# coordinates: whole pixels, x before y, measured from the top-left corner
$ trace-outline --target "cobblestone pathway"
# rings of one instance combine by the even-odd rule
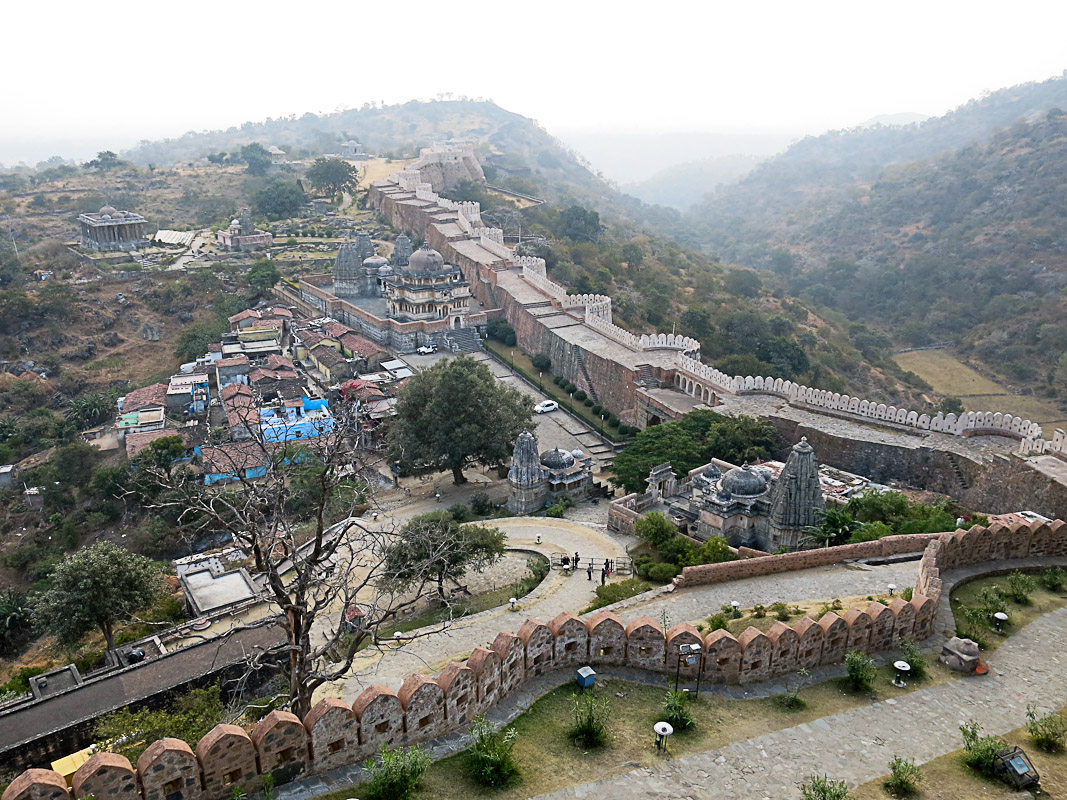
[[[962,679],[733,744],[724,748],[681,758],[656,768],[637,770],[541,796],[558,800],[599,796],[622,800],[633,798],[717,798],[721,800],[780,800],[799,797],[797,783],[815,770],[855,786],[887,773],[889,760],[896,754],[923,763],[962,746],[958,726],[970,719],[978,720],[989,734],[1000,734],[1024,724],[1027,703],[1049,710],[1067,704],[1067,664],[1061,655],[1067,646],[1067,608],[1049,613],[1009,638],[990,659],[991,672],[987,677]]]

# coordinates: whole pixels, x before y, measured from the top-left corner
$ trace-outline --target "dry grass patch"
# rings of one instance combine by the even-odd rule
[[[904,369],[914,372],[931,384],[936,392],[947,395],[955,396],[985,394],[1006,394],[1006,390],[996,382],[985,377],[944,350],[925,350],[897,354],[893,356],[894,361]]]

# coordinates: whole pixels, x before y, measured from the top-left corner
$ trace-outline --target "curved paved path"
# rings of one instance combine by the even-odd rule
[[[888,773],[888,762],[895,754],[923,763],[961,747],[959,725],[973,718],[981,723],[988,734],[1000,735],[1024,724],[1028,702],[1048,711],[1067,704],[1067,658],[1061,656],[1067,646],[1067,607],[1045,615],[1009,638],[991,657],[989,676],[957,680],[733,744],[726,747],[670,761],[652,769],[640,769],[595,782],[578,785],[540,797],[563,798],[611,797],[615,800],[714,797],[723,800],[777,800],[800,797],[796,782],[817,771],[855,786]]]
[[[409,642],[401,648],[370,653],[356,662],[352,674],[343,682],[323,689],[321,696],[336,696],[350,702],[367,686],[377,684],[397,689],[406,677],[415,672],[436,674],[448,661],[464,659],[476,646],[488,646],[500,631],[516,632],[527,616],[547,622],[563,611],[577,613],[594,599],[598,575],[590,583],[584,570],[568,576],[554,570],[516,614],[503,607],[454,622],[445,630]],[[736,598],[745,608],[758,603],[769,605],[779,600],[787,603],[884,593],[889,582],[902,588],[915,584],[917,561],[885,566],[841,565],[640,596],[611,607],[624,622],[645,614],[659,621],[665,612],[669,624],[706,618]],[[494,522],[508,534],[508,545],[543,552],[579,552],[583,557],[614,558],[625,555],[624,539],[572,521],[541,518],[515,518]],[[541,533],[543,544],[536,544],[536,535]]]

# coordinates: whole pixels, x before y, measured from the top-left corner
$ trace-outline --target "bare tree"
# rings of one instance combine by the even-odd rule
[[[402,613],[436,595],[436,562],[466,544],[462,537],[436,538],[416,563],[406,563],[403,582],[388,571],[387,556],[395,535],[391,526],[380,526],[365,517],[377,479],[376,456],[354,447],[358,425],[358,403],[341,402],[331,415],[315,415],[310,433],[306,418],[282,425],[262,425],[255,410],[248,408],[245,428],[251,439],[203,449],[201,456],[188,466],[168,469],[145,465],[160,488],[152,507],[178,509],[181,526],[197,535],[207,531],[226,531],[249,556],[249,568],[263,595],[280,613],[257,621],[236,624],[226,635],[264,625],[275,624],[284,631],[288,662],[288,692],[291,709],[301,717],[310,711],[315,690],[348,674],[360,649],[379,645],[382,631]]]

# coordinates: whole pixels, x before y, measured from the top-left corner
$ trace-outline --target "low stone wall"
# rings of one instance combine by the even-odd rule
[[[563,612],[548,624],[528,619],[516,635],[500,632],[489,649],[477,647],[465,663],[453,662],[435,680],[421,675],[409,676],[398,693],[381,686],[368,687],[350,706],[334,698],[321,700],[303,721],[289,712],[273,711],[257,724],[251,735],[237,725],[219,724],[193,747],[175,738],[151,743],[134,768],[124,756],[97,752],[74,774],[72,796],[61,776],[51,770],[32,769],[23,773],[6,788],[1,800],[75,800],[88,794],[117,800],[228,800],[238,788],[249,794],[258,790],[266,774],[279,783],[371,758],[382,745],[418,744],[467,726],[473,718],[534,677],[552,670],[585,665],[623,665],[668,674],[676,670],[680,644],[701,644],[703,653],[695,665],[685,665],[686,674],[714,684],[742,684],[765,680],[801,669],[840,662],[848,649],[871,651],[897,646],[903,638],[926,639],[936,618],[936,602],[917,593],[910,602],[898,597],[888,607],[876,602],[840,615],[830,612],[817,621],[805,617],[793,626],[777,623],[765,634],[752,626],[738,637],[722,629],[703,635],[686,622],[665,631],[657,620],[641,616],[625,626],[616,615],[602,610],[587,620]]]
[[[940,576],[942,572],[987,562],[1034,558],[1067,556],[1067,523],[1057,520],[1051,523],[1018,523],[1010,526],[995,524],[987,528],[975,526],[970,529],[943,534],[929,545],[923,555],[915,591],[934,597],[940,597],[942,585]]]
[[[689,567],[684,568],[681,575],[675,579],[675,585],[681,587],[701,585],[761,576],[864,559],[876,559],[910,553],[920,553],[932,542],[944,534],[932,533],[890,536],[875,541],[773,555],[764,554],[760,557],[748,557],[735,561]]]

